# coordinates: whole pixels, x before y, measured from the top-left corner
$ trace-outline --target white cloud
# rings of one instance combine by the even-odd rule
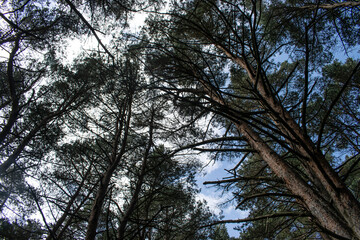
[[[208,154],[202,153],[204,154],[200,154],[199,159],[202,164],[203,164],[202,173],[204,175],[210,174],[211,173],[220,168],[223,165],[220,162],[211,160]]]
[[[204,174],[209,174],[219,169],[222,165],[220,162],[216,161],[215,162],[213,161],[205,163],[207,164],[203,169],[203,171],[206,173]]]
[[[225,201],[225,198],[214,195],[213,196],[202,194],[204,193],[200,193],[198,194],[197,195],[197,200],[205,200],[211,211],[216,214],[220,214],[221,210],[222,209],[218,206]]]
[[[134,15],[134,16],[129,22],[130,30],[133,32],[138,32],[143,25],[144,25],[145,21],[146,17],[147,19],[148,14],[144,12],[139,12]]]

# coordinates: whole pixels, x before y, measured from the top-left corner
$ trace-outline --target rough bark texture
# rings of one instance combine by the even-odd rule
[[[307,5],[299,8],[304,9],[308,9],[315,10],[319,8],[328,9],[332,9],[344,7],[355,7],[360,6],[360,2],[348,1],[349,2],[344,2],[328,4],[323,4],[315,5],[317,4],[311,5]]]
[[[247,71],[249,77],[261,97],[262,104],[270,113],[271,117],[283,134],[299,142],[295,145],[293,141],[289,140],[289,144],[296,152],[305,157],[303,160],[311,177],[317,179],[317,183],[321,183],[320,188],[327,192],[320,193],[314,191],[313,187],[307,183],[273,150],[261,138],[249,125],[241,120],[242,118],[234,113],[231,117],[238,130],[252,148],[256,151],[275,173],[279,177],[284,181],[287,187],[292,193],[300,198],[303,205],[311,213],[313,218],[324,230],[330,232],[333,236],[350,239],[355,236],[360,239],[359,225],[360,217],[359,204],[357,201],[326,160],[323,154],[316,149],[314,144],[303,132],[299,125],[295,122],[287,111],[274,98],[264,84],[261,78],[256,78],[256,73],[246,61],[239,57],[233,55],[223,47],[217,46],[221,50],[236,63]],[[213,101],[221,105],[222,111],[235,112],[223,100],[220,94],[214,91],[214,87],[203,81],[199,80],[207,94]],[[331,199],[324,199],[323,195],[329,196]]]
[[[290,190],[296,195],[300,196],[309,210],[318,221],[322,227],[339,235],[348,238],[355,236],[360,240],[360,207],[359,203],[329,164],[322,152],[317,149],[315,145],[294,120],[291,116],[275,98],[265,84],[260,73],[260,79],[255,77],[258,76],[253,68],[242,58],[232,54],[229,50],[221,46],[217,45],[226,55],[246,71],[250,80],[258,93],[261,97],[262,106],[268,110],[274,122],[283,133],[296,141],[288,140],[294,151],[304,156],[303,162],[316,182],[321,184],[320,188],[327,191],[319,195],[326,195],[330,197],[327,201],[317,198],[311,187],[306,185],[301,178],[291,174],[290,170],[285,164],[260,138],[255,136],[250,126],[240,122],[237,126],[248,142],[263,158],[277,175],[283,179]],[[220,98],[215,98],[213,93],[208,95],[218,102]],[[332,212],[333,216],[328,215]]]
[[[244,123],[236,124],[239,131],[248,139],[248,143],[255,149],[258,150],[259,154],[274,172],[279,177],[283,180],[290,191],[295,195],[299,196],[305,207],[309,210],[319,223],[322,226],[326,229],[330,230],[336,234],[350,239],[352,235],[343,222],[338,219],[336,215],[333,214],[331,208],[311,187],[279,157],[277,153],[272,150],[248,125]]]

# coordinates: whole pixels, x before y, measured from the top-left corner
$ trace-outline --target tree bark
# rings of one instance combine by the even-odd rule
[[[85,181],[90,173],[91,169],[91,166],[90,166],[84,176],[76,191],[70,199],[63,213],[59,219],[56,222],[52,229],[52,233],[54,234],[49,234],[49,236],[45,239],[48,240],[55,239],[57,238],[53,238],[53,236],[56,237],[56,233],[57,231],[61,226],[64,222],[67,217],[70,213],[71,208],[73,205],[73,204],[80,193],[84,185]]]
[[[332,9],[344,7],[355,7],[360,6],[360,2],[348,1],[346,2],[335,3],[329,4],[321,4],[317,5],[317,4],[312,5],[308,5],[300,7],[300,9],[306,9],[315,10],[320,8],[327,9]]]
[[[99,218],[101,213],[102,207],[107,191],[111,178],[112,174],[116,167],[112,166],[111,166],[105,173],[102,178],[97,192],[96,195],[88,222],[88,225],[85,239],[88,240],[94,240],[97,232],[96,231],[98,223]]]
[[[116,151],[113,151],[113,156],[111,157],[110,164],[106,171],[101,178],[101,180],[96,195],[90,215],[88,222],[88,225],[85,240],[94,240],[96,235],[96,231],[99,219],[104,201],[109,185],[112,175],[121,160],[124,153],[125,153],[126,149],[128,134],[130,126],[131,112],[132,100],[132,96],[130,96],[128,101],[127,115],[126,122],[124,128],[124,132],[120,151],[116,156]],[[115,138],[120,137],[122,129],[122,122],[120,122],[120,127],[118,127],[118,121],[117,123],[117,130]],[[116,142],[118,141],[116,139],[113,140]],[[120,117],[118,119],[125,119]]]
[[[9,57],[7,69],[7,79],[11,101],[11,111],[8,119],[7,122],[0,133],[0,143],[2,143],[10,132],[12,127],[15,123],[16,122],[19,111],[19,97],[17,91],[18,91],[14,77],[13,70],[14,72],[14,60],[16,52],[19,50],[20,36],[21,35],[17,35],[16,38],[14,47],[13,47]]]
[[[338,235],[350,239],[353,235],[346,226],[343,221],[341,221],[333,211],[330,205],[326,202],[295,172],[282,160],[278,154],[271,149],[260,137],[260,136],[251,129],[246,123],[241,122],[236,124],[237,128],[244,137],[247,138],[248,142],[253,148],[257,150],[259,154],[262,158],[269,166],[273,170],[275,174],[283,180],[290,191],[296,195],[299,196],[304,205],[314,217],[320,225]]]
[[[270,110],[271,117],[280,130],[286,135],[290,136],[299,143],[295,144],[293,140],[288,143],[293,146],[294,150],[307,158],[303,162],[322,186],[330,197],[334,207],[331,207],[339,214],[337,214],[347,225],[352,230],[352,234],[343,236],[355,236],[360,240],[360,207],[359,203],[341,180],[335,171],[331,167],[320,150],[318,150],[308,136],[304,134],[299,125],[295,122],[291,116],[274,97],[269,89],[265,85],[263,79],[257,80],[255,76],[257,75],[254,69],[242,58],[232,54],[229,50],[219,45],[217,45],[226,55],[246,71],[250,80],[262,98],[262,106],[266,106],[267,110]],[[264,155],[263,159],[267,161],[264,157],[268,158],[272,154],[262,154],[265,146],[258,148],[259,143],[252,142],[254,149],[258,150],[260,155]],[[248,126],[244,128],[244,123],[238,126],[239,131],[244,134],[251,128]],[[295,194],[297,186],[288,185],[289,189]],[[278,166],[280,171],[276,171],[272,169],[277,175],[281,174],[281,169],[286,170],[282,167]],[[252,136],[246,137],[249,143],[252,141]],[[267,162],[271,168],[276,166]],[[315,218],[317,214],[309,209],[313,214]],[[333,229],[323,226],[330,231]],[[308,203],[306,205],[310,206],[312,204]],[[324,223],[323,219],[319,221]]]
[[[118,229],[118,235],[117,239],[119,240],[123,240],[124,239],[126,227],[131,215],[134,211],[138,200],[142,185],[143,185],[146,172],[147,162],[151,147],[152,147],[153,125],[154,113],[152,113],[151,120],[149,128],[149,138],[148,143],[145,150],[139,177],[136,184],[135,189],[133,194],[129,205],[125,213],[120,222],[120,225]]]

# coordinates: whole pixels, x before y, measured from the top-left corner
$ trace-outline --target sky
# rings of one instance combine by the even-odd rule
[[[213,181],[220,180],[227,176],[225,169],[229,169],[233,168],[240,159],[226,159],[223,161],[211,161],[205,154],[201,157],[201,161],[209,164],[203,171],[198,174],[197,179],[197,183],[201,190],[198,196],[199,199],[204,199],[207,203],[211,210],[216,214],[220,214],[224,217],[223,220],[232,219],[230,220],[246,218],[248,213],[244,211],[236,210],[235,206],[233,201],[223,206],[222,205],[232,198],[231,193],[225,193],[220,189],[215,186],[204,185],[203,183],[206,181]],[[239,231],[232,229],[239,224],[226,224],[228,232],[231,237],[239,237]]]
[[[223,205],[227,201],[232,198],[231,194],[222,192],[222,190],[215,187],[207,186],[203,184],[206,181],[214,181],[224,179],[227,175],[225,169],[232,169],[240,159],[235,158],[233,159],[225,159],[221,161],[212,162],[207,154],[201,154],[200,159],[206,166],[197,176],[197,182],[200,192],[197,197],[200,200],[206,200],[209,207],[216,214],[222,214],[225,219],[239,219],[247,217],[248,212],[240,211],[235,209],[234,203]],[[90,36],[80,39],[72,39],[68,41],[68,46],[66,54],[70,62],[83,50],[94,48],[97,48],[97,42]],[[147,14],[138,14],[129,22],[130,32],[137,33],[143,25]],[[227,228],[229,232],[230,236],[238,237],[238,231],[232,229],[238,225],[236,224],[227,224]],[[354,51],[349,53],[349,56],[354,57],[358,56],[359,52],[359,49],[355,49]],[[105,44],[109,41],[105,36],[98,34]],[[335,57],[344,62],[343,55],[337,55],[335,52]],[[285,55],[280,60],[284,60],[289,57]],[[0,52],[0,56],[4,53]]]
[[[229,204],[223,204],[232,198],[231,193],[225,193],[216,187],[202,184],[206,181],[213,181],[220,180],[227,176],[225,169],[232,169],[240,159],[226,159],[214,162],[210,158],[206,153],[200,154],[199,160],[206,166],[198,173],[196,178],[198,187],[201,189],[197,196],[197,200],[205,200],[211,211],[218,215],[223,216],[223,220],[228,219],[238,219],[247,217],[248,213],[246,212],[235,209],[234,202],[230,202]],[[98,47],[96,40],[90,35],[81,39],[75,38],[68,41],[66,55],[69,63],[76,58],[81,51],[86,50],[90,50]],[[129,22],[130,33],[138,33],[146,18],[146,14],[138,14]],[[239,235],[238,231],[234,230],[233,228],[240,225],[236,224],[226,224],[230,236],[234,237],[238,237]],[[109,39],[104,36],[99,35],[104,44],[109,43]]]
[[[202,184],[206,181],[213,181],[220,180],[230,175],[224,169],[232,169],[240,159],[236,158],[232,159],[225,159],[215,162],[210,159],[208,155],[204,153],[200,157],[200,161],[204,163],[207,166],[198,174],[196,179],[198,186],[201,190],[197,197],[202,200],[206,200],[209,207],[216,214],[221,214],[224,220],[227,219],[240,219],[248,217],[248,212],[244,211],[236,210],[234,201],[224,205],[232,197],[231,193],[224,193],[221,189]],[[357,47],[348,52],[345,57],[343,53],[343,47],[339,45],[339,52],[334,52],[334,58],[342,62],[346,62],[346,57],[349,57],[356,59],[359,57],[360,51],[360,47]],[[141,27],[144,23],[146,16],[145,14],[139,14],[133,18],[129,24],[131,29],[134,33],[138,32]],[[240,225],[238,224],[226,224],[230,236],[239,237],[239,232],[233,228]],[[281,62],[289,59],[289,55],[284,53],[280,56],[276,56],[276,62]]]

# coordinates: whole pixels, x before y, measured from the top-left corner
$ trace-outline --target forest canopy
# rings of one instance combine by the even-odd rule
[[[360,1],[200,0],[179,1],[143,0],[105,0],[87,1],[13,0],[1,2],[0,107],[0,238],[5,239],[217,239],[360,239],[360,93]],[[230,195],[229,204],[248,213],[247,218],[227,219],[217,215],[198,197],[199,187],[205,184]],[[207,152],[210,161],[233,161],[232,169],[224,170],[222,178],[204,182],[195,182],[204,165],[197,156]],[[226,228],[231,223],[238,231],[238,238],[229,237]],[[135,20],[145,17],[145,22],[134,32]],[[79,41],[81,50],[71,45]]]

